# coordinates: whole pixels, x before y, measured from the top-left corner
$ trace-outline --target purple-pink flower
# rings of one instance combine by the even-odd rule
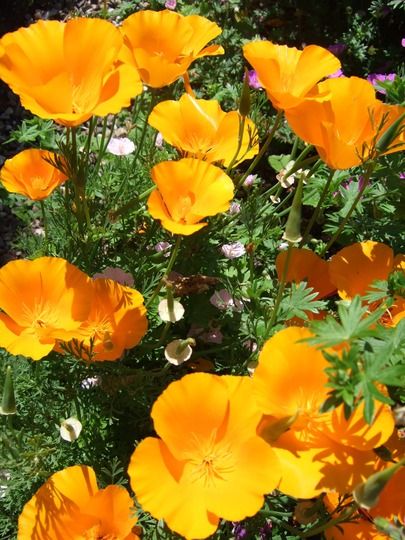
[[[177,0],[167,0],[165,3],[165,7],[168,9],[172,10],[176,9],[177,2],[175,1]]]
[[[405,47],[405,39],[404,37],[401,41],[402,48],[403,47]]]
[[[262,86],[258,78],[257,72],[254,70],[249,70],[247,74],[248,80],[248,84],[251,88],[258,89],[262,88]]]
[[[342,69],[338,69],[338,70],[327,77],[328,78],[335,78],[344,77],[344,75]]]
[[[235,298],[225,289],[220,289],[222,290],[217,291],[212,295],[210,299],[210,303],[216,307],[216,308],[224,311],[228,309],[234,311],[240,312],[243,311],[243,304],[240,300]]]
[[[375,87],[376,91],[382,94],[386,94],[386,90],[379,85],[379,83],[389,81],[391,82],[395,80],[396,76],[397,75],[393,73],[387,74],[378,74],[374,73],[367,76],[367,80]]]
[[[93,279],[97,279],[101,278],[106,279],[110,279],[122,285],[131,287],[134,286],[134,279],[132,274],[124,272],[122,269],[114,267],[106,267],[102,273],[97,273],[93,275]]]
[[[344,43],[337,43],[329,46],[327,48],[330,52],[336,56],[338,56],[342,55],[345,51],[347,47]]]
[[[224,256],[229,259],[234,259],[243,256],[246,252],[246,250],[244,246],[241,242],[233,242],[235,243],[225,244],[221,246],[221,251]]]

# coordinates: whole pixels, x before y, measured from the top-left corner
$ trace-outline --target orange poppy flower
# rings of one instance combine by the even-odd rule
[[[137,521],[132,499],[123,487],[116,485],[110,485],[103,489],[98,488],[94,470],[90,467],[82,465],[76,465],[54,473],[25,505],[19,517],[18,524],[18,540],[65,540],[91,538],[113,538],[117,540],[139,540],[139,536],[133,530]]]
[[[111,23],[105,20],[94,18],[79,18],[65,22],[41,20],[27,27],[4,35],[0,41],[3,53],[0,57],[0,76],[20,98],[23,106],[41,118],[53,119],[59,123],[68,126],[76,126],[89,119],[92,115],[105,116],[110,113],[117,113],[124,107],[129,106],[131,98],[141,93],[142,85],[137,71],[130,65],[118,64],[118,55],[123,45],[123,39],[118,29]]]
[[[268,97],[276,109],[286,110],[298,105],[320,80],[338,70],[341,66],[340,62],[334,55],[324,48],[314,45],[307,46],[301,51],[293,47],[275,44],[269,41],[254,41],[243,46],[243,55],[256,71],[262,85],[265,89]]]
[[[165,101],[160,103],[153,109],[148,121],[151,126],[160,131],[165,141],[187,153],[191,157],[207,160],[209,162],[220,162],[226,167],[235,159],[235,166],[246,159],[254,157],[258,152],[257,131],[255,126],[251,120],[246,118],[241,147],[238,152],[238,146],[240,115],[237,111],[224,112],[217,101],[196,99],[185,93],[178,101]]]
[[[367,81],[356,77],[328,79],[322,82],[296,107],[286,112],[286,117],[294,132],[305,141],[315,146],[321,158],[330,167],[334,169],[346,169],[360,164],[375,156],[375,144],[380,132],[384,132],[405,110],[403,107],[387,105],[376,99],[374,87]],[[384,153],[400,151],[405,148],[404,134],[402,133],[390,146],[389,150]],[[346,114],[349,109],[351,114]]]
[[[94,294],[91,309],[87,318],[81,327],[81,344],[85,351],[91,352],[94,356],[90,357],[92,361],[115,360],[120,358],[125,349],[129,349],[137,345],[147,331],[148,323],[146,316],[146,309],[143,304],[143,297],[139,292],[109,279],[98,278],[91,282]]]
[[[234,188],[232,180],[219,168],[201,160],[190,158],[185,158],[178,161],[168,161],[160,163],[152,168],[151,174],[154,182],[157,186],[156,190],[152,192],[148,200],[148,210],[152,217],[160,220],[164,228],[176,234],[190,235],[204,227],[208,223],[200,221],[205,217],[214,215],[228,210],[233,194]]]
[[[218,45],[204,46],[222,32],[219,26],[203,17],[196,15],[183,16],[178,13],[167,10],[160,11],[142,10],[131,15],[122,22],[122,30],[126,47],[121,53],[122,60],[136,67],[144,83],[157,89],[170,84],[186,72],[193,61],[200,57],[224,54],[223,48]]]
[[[55,154],[44,150],[36,149],[28,149],[19,153],[12,158],[6,160],[0,172],[0,179],[3,185],[9,192],[22,194],[32,200],[41,200],[47,197],[60,185],[68,178],[62,172],[50,164],[47,160],[55,160]]]
[[[279,477],[279,467],[272,450],[256,433],[256,427],[260,418],[260,413],[251,398],[251,381],[248,377],[220,376],[204,373],[194,373],[170,384],[157,400],[151,410],[156,432],[161,438],[147,438],[139,444],[132,456],[128,471],[133,489],[140,504],[157,519],[164,519],[170,528],[189,539],[205,538],[214,533],[221,518],[232,521],[238,521],[256,513],[263,504],[263,495],[276,487]]]
[[[348,300],[352,299],[355,295],[364,295],[371,287],[374,280],[387,280],[390,273],[396,270],[401,270],[405,271],[404,255],[394,256],[393,251],[390,247],[382,243],[369,240],[369,241],[358,242],[344,248],[331,257],[329,264],[329,276],[331,281],[335,286],[339,295],[342,299]]]
[[[324,260],[315,253],[308,249],[291,248],[291,252],[288,269],[285,279],[287,283],[293,282],[298,283],[302,281],[307,281],[308,287],[313,287],[314,291],[319,293],[317,299],[324,298],[336,291],[336,286],[330,280],[328,272],[328,262]],[[276,267],[278,278],[281,279],[287,257],[287,251],[281,251],[276,258]]]
[[[92,289],[89,276],[62,258],[42,257],[34,260],[16,260],[8,263],[0,269],[0,307],[3,311],[0,315],[0,346],[5,348],[14,355],[20,354],[37,360],[47,355],[53,348],[57,339],[68,340],[80,336],[79,327],[88,316],[92,299]]]
[[[282,474],[279,489],[288,495],[299,498],[312,498],[324,491],[336,490],[342,494],[350,491],[374,471],[375,455],[372,449],[381,445],[388,440],[394,429],[394,421],[390,409],[383,404],[377,409],[375,418],[371,426],[364,422],[362,405],[346,420],[342,406],[330,412],[321,413],[320,409],[328,394],[326,369],[329,365],[322,352],[307,344],[300,341],[313,335],[305,328],[290,327],[275,334],[265,345],[260,354],[258,365],[252,377],[254,395],[258,405],[265,415],[258,430],[262,437],[270,443],[280,462]]]

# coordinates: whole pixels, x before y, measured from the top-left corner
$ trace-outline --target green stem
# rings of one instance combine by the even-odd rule
[[[278,291],[271,317],[269,323],[266,327],[266,336],[268,336],[270,331],[274,324],[276,320],[278,312],[282,299],[286,283],[286,278],[292,253],[292,249],[293,245],[291,242],[288,242],[288,249],[284,267],[279,285]]]
[[[166,269],[164,274],[152,294],[152,295],[146,303],[146,307],[150,306],[160,291],[165,282],[165,280],[171,271],[176,260],[179,249],[181,242],[182,237],[179,235],[176,240],[176,243],[173,249]]]
[[[239,180],[237,184],[237,188],[239,188],[247,177],[255,168],[266,152],[280,124],[282,119],[283,113],[282,111],[278,111],[272,128],[269,133],[261,149],[246,171]]]
[[[239,124],[238,141],[237,148],[235,154],[232,159],[225,172],[228,175],[230,171],[234,165],[236,161],[242,146],[243,137],[244,129],[246,118],[245,116],[240,116],[239,119]]]
[[[132,199],[124,205],[114,211],[110,214],[114,219],[125,213],[135,207],[141,201],[149,195],[154,190],[156,186],[154,185],[149,188],[136,197]]]
[[[367,167],[365,173],[362,187],[359,192],[346,215],[341,222],[337,230],[320,254],[321,257],[325,255],[325,254],[335,242],[337,240],[358,204],[362,196],[370,181],[372,173],[376,165],[376,162],[371,162]]]
[[[44,226],[45,240],[46,245],[48,245],[49,238],[48,233],[48,226],[46,213],[45,209],[45,205],[43,200],[40,200],[40,204],[41,208],[43,225]]]
[[[356,512],[358,507],[355,503],[349,507],[339,515],[339,516],[309,530],[301,534],[301,538],[309,538],[323,532],[327,529],[347,520]]]
[[[136,163],[142,149],[143,145],[145,139],[148,126],[148,119],[151,112],[156,102],[156,97],[154,92],[152,90],[151,98],[148,109],[146,113],[142,130],[139,141],[137,144],[137,147],[136,152],[132,161],[132,165],[133,167]]]
[[[311,231],[314,224],[317,220],[324,201],[329,191],[330,186],[336,170],[331,170],[329,176],[320,196],[318,203],[304,232],[302,240],[300,244],[300,248],[305,243]]]

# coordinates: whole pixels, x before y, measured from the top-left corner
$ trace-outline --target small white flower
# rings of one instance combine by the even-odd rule
[[[193,351],[192,350],[191,344],[195,343],[193,339],[189,338],[188,340],[184,340],[178,339],[174,340],[167,345],[164,352],[165,356],[169,363],[177,366],[183,363],[188,360],[191,356]]]
[[[247,339],[243,344],[243,346],[251,352],[253,352],[252,353],[256,351],[258,347],[257,343],[251,339]]]
[[[225,244],[221,247],[221,251],[226,258],[230,259],[234,259],[243,256],[246,252],[246,250],[244,246],[241,242],[236,242],[229,244]]]
[[[62,422],[60,428],[60,435],[62,439],[66,441],[71,442],[75,441],[79,436],[82,430],[82,424],[78,419],[74,417],[70,417]]]
[[[173,245],[168,242],[160,241],[162,242],[158,242],[154,247],[155,251],[160,252],[164,252],[164,257],[169,257],[171,252],[170,249],[172,246]]]
[[[257,175],[253,175],[251,174],[247,176],[243,183],[243,186],[248,187],[252,186],[255,181],[257,177]]]
[[[155,146],[160,149],[163,147],[164,141],[163,136],[161,132],[158,132],[155,141]]]
[[[166,322],[170,322],[174,323],[180,320],[183,316],[185,311],[183,305],[179,301],[173,300],[173,309],[171,313],[169,312],[168,299],[164,299],[159,302],[158,308],[158,312],[160,317],[162,321]]]
[[[217,291],[212,295],[210,299],[210,303],[218,309],[223,310],[231,309],[230,310],[239,312],[243,311],[243,303],[238,299],[233,298],[230,293],[225,289]]]
[[[134,279],[132,274],[124,272],[122,269],[113,267],[108,267],[101,273],[97,273],[93,275],[93,279],[97,279],[101,278],[106,279],[110,279],[125,286],[130,286],[130,287],[134,286]]]
[[[276,204],[280,203],[281,200],[280,197],[272,195],[270,195],[270,200],[274,203],[272,204]]]
[[[97,375],[92,377],[88,377],[82,380],[80,384],[81,388],[86,390],[100,386],[101,382],[101,377]]]
[[[107,151],[114,155],[119,156],[125,156],[130,154],[135,151],[135,144],[128,138],[124,137],[122,138],[111,138],[107,146]]]
[[[240,213],[241,209],[241,205],[240,204],[236,202],[232,202],[230,205],[229,209],[229,213],[232,214],[236,214]]]

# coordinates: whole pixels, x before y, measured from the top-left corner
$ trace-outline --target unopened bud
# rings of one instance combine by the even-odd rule
[[[290,243],[296,243],[302,241],[301,230],[301,208],[302,202],[303,180],[304,179],[300,178],[295,192],[293,201],[287,221],[285,231],[282,238]]]
[[[250,94],[249,81],[248,72],[249,71],[245,70],[241,95],[239,107],[239,112],[241,116],[246,117],[249,113],[251,104],[250,99]]]
[[[390,146],[399,135],[404,128],[405,112],[387,128],[378,140],[376,146],[377,151],[379,155],[384,153],[389,150]]]
[[[372,475],[363,483],[358,485],[353,492],[353,498],[360,506],[368,510],[377,505],[381,494],[386,485],[399,468],[405,465],[405,457],[401,461],[387,468]]]
[[[11,366],[9,365],[6,369],[6,373],[4,385],[2,401],[0,409],[0,414],[5,415],[11,415],[16,414],[16,403],[15,399],[13,379]]]

